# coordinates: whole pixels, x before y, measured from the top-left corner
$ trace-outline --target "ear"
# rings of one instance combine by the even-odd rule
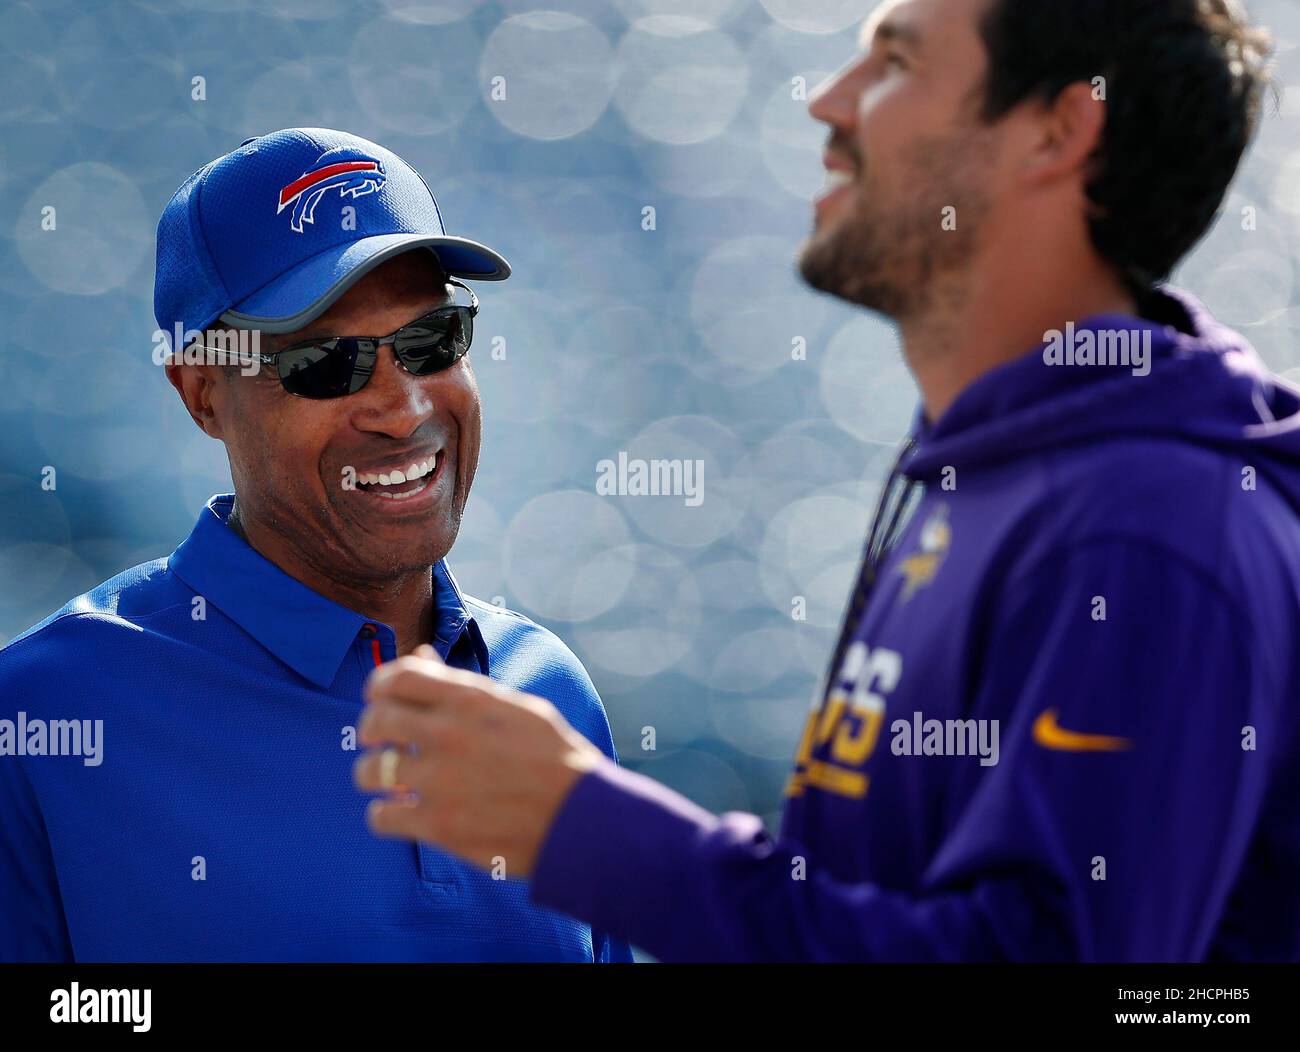
[[[226,387],[226,379],[219,366],[204,364],[179,364],[173,360],[165,364],[167,379],[177,391],[193,420],[206,434],[215,439],[223,439],[223,427],[213,404]]]
[[[1106,120],[1106,104],[1104,93],[1090,82],[1079,81],[1066,86],[1051,104],[1038,107],[1031,118],[1036,128],[1025,172],[1033,182],[1040,183],[1086,173],[1090,159],[1102,142]]]

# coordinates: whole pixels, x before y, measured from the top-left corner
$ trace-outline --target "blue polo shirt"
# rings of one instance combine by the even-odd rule
[[[319,595],[269,562],[226,525],[234,495],[212,497],[189,536],[170,557],[130,568],[74,600],[0,649],[0,960],[154,961],[445,960],[631,960],[627,947],[564,915],[530,904],[525,882],[494,878],[432,847],[374,837],[365,824],[366,797],[351,782],[363,682],[376,662],[396,657],[393,629]],[[461,594],[444,562],[433,567],[436,648],[446,661],[551,700],[571,724],[610,756],[614,747],[601,703],[582,665],[557,637],[522,616]]]

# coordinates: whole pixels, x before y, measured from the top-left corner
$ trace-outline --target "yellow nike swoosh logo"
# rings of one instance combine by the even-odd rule
[[[1074,752],[1101,751],[1120,751],[1131,748],[1131,740],[1124,738],[1098,734],[1084,733],[1067,730],[1058,725],[1056,709],[1047,709],[1038,716],[1033,725],[1033,740],[1039,745],[1052,750]]]

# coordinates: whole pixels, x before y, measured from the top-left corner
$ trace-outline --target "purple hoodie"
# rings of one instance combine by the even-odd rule
[[[921,419],[901,460],[895,506],[915,508],[909,518],[881,507],[884,528],[847,619],[828,692],[808,719],[777,840],[750,814],[711,815],[655,782],[609,764],[583,777],[562,806],[539,855],[531,895],[668,960],[1296,960],[1300,951],[1300,391],[1269,374],[1251,348],[1187,294],[1165,287],[1144,304],[1143,317],[1097,316],[1076,326],[1071,347],[1082,347],[1124,331],[1151,356],[1121,364],[1048,365],[1046,344],[973,382],[933,427]]]

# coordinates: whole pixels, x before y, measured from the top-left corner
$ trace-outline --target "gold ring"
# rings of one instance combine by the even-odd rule
[[[397,786],[397,767],[401,754],[394,748],[389,747],[381,751],[379,759],[379,775],[382,788],[391,789]]]

